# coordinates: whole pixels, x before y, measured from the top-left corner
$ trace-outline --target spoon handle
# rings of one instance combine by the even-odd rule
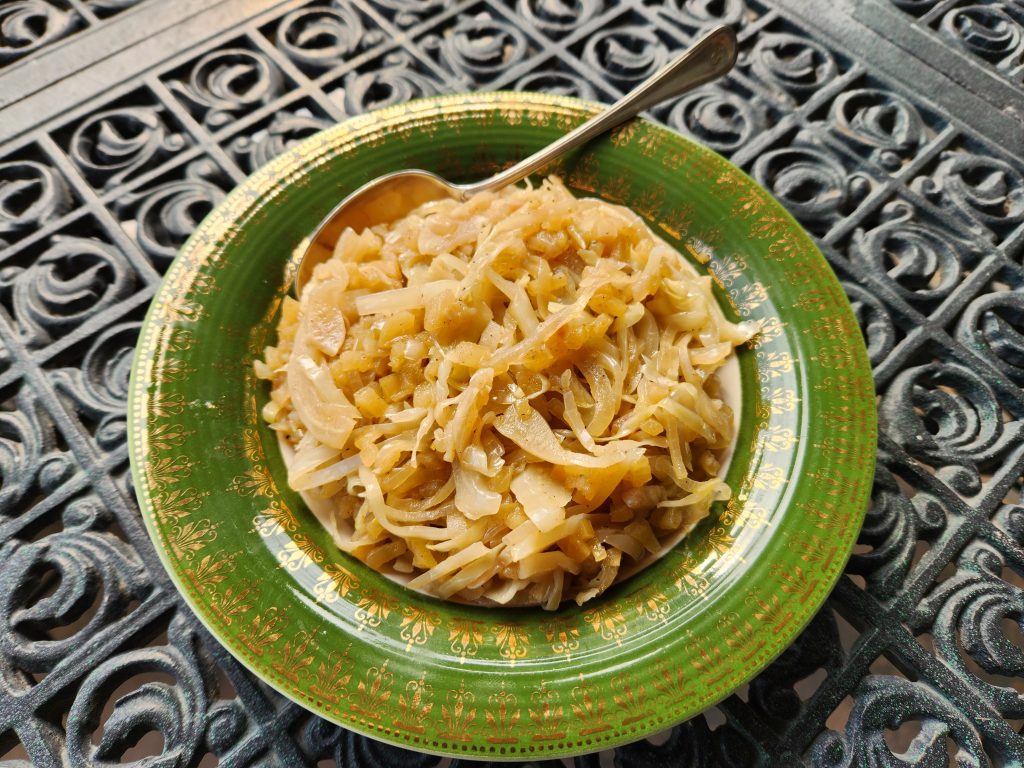
[[[479,192],[494,190],[516,182],[539,170],[559,156],[584,144],[635,116],[642,111],[722,76],[734,66],[737,55],[737,40],[732,27],[721,25],[708,32],[678,57],[624,96],[606,110],[590,119],[556,141],[495,176],[473,184],[458,186],[463,199]]]

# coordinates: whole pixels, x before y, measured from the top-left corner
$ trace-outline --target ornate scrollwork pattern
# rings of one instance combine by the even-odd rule
[[[444,10],[446,6],[447,0],[367,0],[371,5],[380,11],[397,26],[401,28],[408,28]]]
[[[21,504],[32,501],[38,494],[46,495],[53,492],[78,470],[73,456],[60,449],[54,425],[46,411],[27,387],[20,388],[9,404],[13,408],[0,410],[0,517],[15,515]]]
[[[32,53],[72,32],[81,23],[75,12],[63,10],[43,0],[16,0],[0,6],[0,65],[4,64]]]
[[[239,116],[268,103],[284,92],[285,81],[280,72],[268,57],[261,53],[245,48],[228,48],[216,50],[205,55],[192,65],[184,80],[172,80],[168,85],[201,119],[204,125],[212,129],[222,128]]]
[[[242,135],[231,141],[228,149],[246,172],[252,172],[297,143],[330,125],[326,119],[309,114],[286,111],[275,115],[263,133],[252,135]]]
[[[124,542],[109,533],[96,529],[107,522],[109,514],[95,497],[87,496],[69,502],[63,512],[63,530],[36,541],[23,542],[13,538],[1,550],[5,564],[0,580],[0,652],[18,668],[27,672],[44,673],[105,627],[124,619],[130,602],[144,599],[150,588],[149,577],[134,551]],[[56,628],[74,624],[83,616],[85,621],[64,639],[53,639],[39,634],[38,627]],[[99,599],[92,614],[89,608]]]
[[[966,221],[973,231],[995,241],[1024,221],[1024,174],[1010,163],[991,155],[980,155],[963,151],[949,151],[942,154],[941,159],[931,176],[916,179],[913,185],[914,189],[952,214]]]
[[[209,158],[200,158],[184,168],[184,178],[162,182],[127,194],[117,200],[114,206],[121,216],[129,220],[130,230],[142,251],[159,267],[165,267],[203,219],[223,197],[226,183],[218,166]]]
[[[705,87],[677,101],[668,114],[667,121],[670,126],[693,137],[699,141],[720,152],[730,154],[746,144],[767,127],[767,119],[763,112],[753,100],[712,87]]]
[[[534,49],[533,44],[523,32],[507,20],[487,12],[474,15],[461,15],[453,27],[439,33],[433,33],[422,39],[422,45],[436,56],[450,72],[469,83],[484,84],[491,82],[512,64],[528,57]]]
[[[739,29],[747,23],[751,16],[750,10],[742,0],[669,0],[659,9],[661,13],[688,26],[699,29],[716,24],[726,24]]]
[[[951,9],[944,15],[940,24],[941,33],[954,42],[987,61],[998,63],[1000,69],[1009,70],[1019,65],[1020,56],[1024,50],[1024,29],[1002,6],[977,4],[965,7]]]
[[[843,734],[827,730],[813,745],[812,754],[815,764],[832,768],[884,768],[902,763],[885,741],[885,729],[894,729],[904,722],[919,721],[921,730],[914,743],[912,756],[918,766],[948,764],[946,737],[952,738],[955,746],[957,762],[962,765],[984,765],[987,761],[981,739],[977,729],[966,716],[932,688],[893,676],[869,676],[858,686],[854,706]]]
[[[72,199],[67,183],[54,169],[41,163],[27,160],[0,162],[0,248],[13,242],[58,218],[70,209]]]
[[[170,129],[163,119],[163,109],[154,106],[119,107],[100,112],[89,117],[78,126],[70,140],[69,154],[84,177],[97,188],[111,188],[127,181],[146,169],[151,168],[185,147],[188,141],[184,135]]]
[[[944,662],[984,691],[1005,717],[1020,717],[1024,712],[1024,697],[1005,678],[1024,678],[1024,653],[1006,634],[1004,621],[1024,625],[1024,591],[1003,579],[1002,572],[1007,565],[1005,557],[993,546],[976,541],[968,546],[957,560],[957,571],[952,577],[942,582],[922,601],[917,610],[917,628],[931,631],[937,656]],[[964,654],[974,661],[981,673],[975,672],[965,663]],[[984,675],[1004,678],[998,682]]]
[[[136,286],[136,273],[123,253],[113,246],[96,239],[67,235],[56,235],[37,259],[27,266],[0,266],[0,297],[5,298],[18,324],[18,330],[23,343],[33,347],[40,347],[60,337],[91,317],[130,295]]]
[[[655,32],[646,27],[627,26],[614,28],[599,32],[588,39],[581,53],[582,60],[619,87],[626,88],[645,79],[663,66],[668,61],[668,50]]]
[[[900,486],[890,468],[896,461],[884,451],[877,465],[871,503],[858,541],[865,549],[852,555],[848,569],[849,573],[864,576],[871,594],[879,600],[888,601],[899,595],[910,569],[914,552],[919,541],[935,535],[942,530],[947,521],[944,507],[928,494],[919,493],[910,498]]]
[[[1024,386],[1024,294],[1018,284],[1013,291],[1000,291],[979,296],[973,299],[964,311],[956,328],[956,336],[967,348],[998,368],[1013,382],[1019,386]]]
[[[112,326],[105,330],[93,341],[78,367],[59,370],[52,374],[58,389],[74,403],[76,411],[95,425],[94,435],[101,448],[111,449],[123,443],[126,435],[125,415],[131,364],[140,323],[131,322]]]
[[[849,298],[867,347],[870,362],[874,365],[881,363],[894,348],[896,341],[896,326],[888,309],[871,291],[855,283],[844,282],[843,286]]]
[[[536,28],[556,39],[563,37],[587,25],[590,20],[605,9],[607,4],[606,0],[518,0],[516,8],[520,15]]]
[[[1024,85],[1024,70],[1021,66],[1024,49],[1024,8],[1019,1],[993,2],[962,0],[955,2],[941,2],[937,0],[888,0],[898,8],[917,19],[916,24],[933,34],[944,45],[957,48],[974,59],[975,63],[989,70],[989,75],[1004,79],[1007,84],[1019,91]],[[1009,114],[1018,115],[1017,102],[1012,102],[1007,108]]]
[[[365,766],[384,766],[399,765],[411,768],[430,768],[438,764],[438,758],[418,752],[398,748],[331,725],[313,716],[309,716],[303,726],[304,740],[311,748],[313,754],[332,759],[338,768],[361,768]],[[460,761],[452,761],[453,767]]]
[[[959,493],[969,497],[977,494],[981,488],[981,471],[995,462],[1015,439],[1015,430],[1005,428],[1000,398],[990,384],[971,368],[956,363],[932,364],[906,369],[896,377],[883,397],[879,409],[880,422],[887,434],[912,456],[937,469],[936,475]]]
[[[84,680],[71,706],[67,738],[68,754],[75,765],[120,766],[122,756],[146,731],[156,731],[163,739],[159,765],[177,766],[190,765],[202,743],[204,728],[204,715],[209,699],[209,687],[198,659],[198,638],[176,617],[172,622],[167,645],[122,652],[97,665]],[[112,712],[104,723],[102,736],[96,739],[93,730],[114,688],[120,683],[138,680],[138,687],[114,702]],[[143,680],[152,675],[168,676],[173,682]]]
[[[373,67],[348,73],[343,79],[342,98],[345,113],[352,115],[439,93],[442,87],[440,83],[417,66],[413,57],[405,51],[396,51],[388,54]]]
[[[802,101],[838,76],[838,64],[830,51],[819,43],[787,33],[769,33],[758,36],[757,41],[749,57],[751,71],[782,97]]]
[[[898,170],[906,158],[911,157],[926,141],[926,130],[920,112],[905,98],[893,92],[872,88],[863,88],[843,92],[836,99],[831,109],[830,116],[834,131],[840,136],[850,142],[869,151],[871,159],[890,172]]]
[[[791,687],[791,683],[806,678],[819,669],[831,672],[838,670],[845,660],[839,640],[839,635],[834,613],[827,607],[818,614],[796,640],[778,659],[751,683],[749,692],[751,705],[767,720],[780,724],[793,719],[799,715],[802,705],[800,697]]]
[[[597,92],[592,83],[585,78],[574,73],[554,70],[546,72],[544,71],[532,73],[517,80],[513,86],[514,90],[531,91],[537,91],[577,97],[578,98],[593,100],[597,98]]]
[[[1008,534],[1017,544],[1024,544],[1024,505],[1017,503],[1005,503],[1000,506],[992,517],[993,524]],[[1018,482],[1018,494],[1022,484]]]
[[[869,177],[860,173],[850,174],[836,156],[823,149],[807,146],[796,146],[771,151],[760,156],[753,166],[753,176],[774,194],[808,229],[817,234],[825,234],[836,221],[849,212],[868,194],[871,184]]]
[[[287,55],[307,71],[318,74],[341,64],[361,50],[372,47],[385,39],[380,29],[366,29],[359,12],[346,5],[330,7],[316,6],[301,8],[286,15],[279,23],[276,34],[276,45]]]
[[[960,285],[965,268],[972,265],[977,248],[946,230],[913,220],[914,210],[908,205],[896,203],[888,205],[883,212],[886,221],[869,230],[857,229],[853,234],[848,253],[851,260],[864,266],[874,276],[884,276],[885,281],[906,303],[928,310],[934,308]]]

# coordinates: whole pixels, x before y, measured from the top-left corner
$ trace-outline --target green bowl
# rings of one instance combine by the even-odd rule
[[[728,695],[776,657],[818,610],[843,568],[863,519],[874,470],[876,419],[872,376],[856,320],[837,280],[809,237],[770,195],[721,157],[668,130],[637,119],[554,167],[574,192],[629,205],[659,234],[713,276],[722,305],[733,319],[762,319],[763,331],[738,353],[743,389],[739,441],[727,478],[734,495],[663,558],[589,603],[553,611],[464,607],[408,591],[340,552],[288,484],[275,440],[258,415],[268,392],[252,373],[252,362],[274,338],[275,317],[289,285],[295,249],[337,201],[366,181],[391,170],[419,166],[455,180],[479,179],[561,136],[599,108],[573,99],[532,94],[493,93],[432,98],[362,116],[315,135],[249,177],[204,221],[174,261],[148,313],[135,357],[129,408],[132,473],[146,524],[170,576],[196,614],[225,647],[267,683],[314,712],[359,733],[425,752],[503,760],[575,755],[635,740],[689,718]]]

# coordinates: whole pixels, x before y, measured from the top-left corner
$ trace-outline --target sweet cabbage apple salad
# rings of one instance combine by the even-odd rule
[[[319,265],[299,300],[284,300],[276,346],[267,348],[255,371],[272,386],[263,415],[283,443],[290,486],[301,494],[341,549],[389,576],[403,577],[409,587],[465,603],[558,607],[566,599],[582,604],[605,591],[622,574],[641,566],[707,515],[712,502],[729,498],[719,464],[734,435],[733,413],[723,401],[718,371],[756,327],[728,322],[712,295],[711,284],[628,209],[594,199],[577,199],[554,177],[535,188],[510,188],[460,201],[429,202],[396,223],[342,233],[331,259]]]

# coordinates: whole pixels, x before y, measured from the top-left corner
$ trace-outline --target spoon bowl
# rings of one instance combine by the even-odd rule
[[[342,233],[347,227],[357,231],[379,224],[396,221],[424,203],[450,198],[464,200],[476,193],[496,190],[518,181],[541,169],[557,158],[621,124],[645,110],[726,74],[734,66],[737,55],[736,33],[728,26],[718,26],[711,30],[675,59],[608,108],[549,145],[509,168],[485,180],[471,184],[454,184],[431,172],[419,169],[402,170],[383,175],[363,185],[342,200],[321,222],[310,237],[299,263],[294,283],[295,293],[299,295],[312,276],[316,266],[331,257]]]

